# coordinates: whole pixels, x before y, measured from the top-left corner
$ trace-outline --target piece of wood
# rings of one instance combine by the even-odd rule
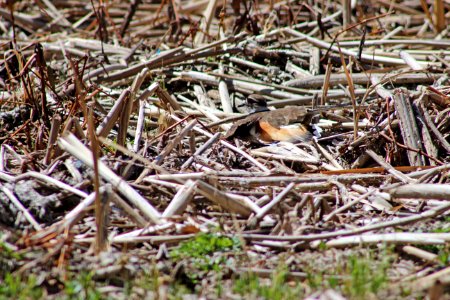
[[[401,90],[395,90],[393,97],[394,103],[396,110],[397,116],[400,121],[400,127],[404,143],[410,148],[418,150],[423,152],[422,140],[416,121],[410,98],[406,92]],[[408,160],[412,166],[421,166],[426,165],[424,156],[416,151],[411,151],[407,151]]]

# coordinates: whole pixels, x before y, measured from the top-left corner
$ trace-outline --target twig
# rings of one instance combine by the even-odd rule
[[[284,31],[294,36],[305,38],[309,42],[315,46],[324,49],[329,49],[335,52],[339,53],[339,50],[337,46],[332,46],[330,43],[323,41],[317,39],[304,34],[300,32],[294,30],[290,28],[286,28]],[[373,55],[365,53],[361,53],[361,60],[366,62],[370,62],[386,64],[393,65],[405,65],[404,61],[401,59],[387,57],[383,56]],[[342,53],[348,56],[357,57],[357,53],[353,51],[345,49],[341,49]],[[427,63],[419,62],[421,64],[425,64]]]
[[[450,234],[446,233],[406,233],[401,232],[397,233],[377,234],[365,234],[356,236],[344,237],[328,241],[325,243],[327,247],[343,247],[367,245],[380,243],[393,244],[408,244],[431,245],[442,245],[449,241],[450,241]],[[320,241],[318,241],[311,243],[312,248],[320,246]]]
[[[171,217],[175,215],[180,214],[184,211],[193,196],[193,194],[197,187],[197,182],[192,180],[188,180],[185,185],[180,188],[164,212],[163,211],[162,217]]]
[[[106,166],[103,162],[99,161],[99,173],[105,180],[109,182],[123,194],[128,200],[139,208],[150,221],[156,224],[161,224],[160,213],[145,199],[130,186]],[[60,147],[82,161],[87,165],[92,168],[93,164],[89,150],[74,136],[71,134],[67,134],[59,139],[58,143]]]
[[[381,157],[371,150],[367,150],[367,154],[373,159],[381,166],[384,168],[391,174],[401,181],[405,183],[414,183],[415,181],[416,180],[410,178],[399,171],[398,171],[386,162]]]
[[[295,183],[291,183],[283,189],[283,191],[278,194],[273,200],[263,207],[261,209],[256,215],[256,219],[260,220],[272,209],[281,201],[282,201],[289,192],[295,187]]]
[[[421,143],[421,136],[420,136],[412,107],[409,96],[405,94],[405,92],[397,89],[393,96],[394,104],[395,105],[399,120],[400,120],[402,136],[405,144],[408,148],[417,149],[423,151]],[[407,151],[408,158],[411,165],[416,166],[421,166],[425,165],[424,157],[418,153],[411,151]]]
[[[0,190],[5,194],[17,209],[23,213],[23,215],[28,222],[33,226],[36,231],[42,230],[42,228],[39,224],[30,213],[23,205],[15,196],[10,190],[5,187],[0,186]]]
[[[208,141],[204,143],[204,145],[197,150],[181,167],[181,169],[182,171],[188,168],[194,161],[196,157],[201,155],[202,154],[209,148],[221,137],[221,133],[218,132],[208,139]]]
[[[177,134],[177,135],[174,139],[169,142],[169,143],[161,152],[156,158],[154,163],[157,165],[161,165],[164,159],[181,141],[197,124],[197,120],[195,119],[191,121]]]
[[[257,161],[240,149],[223,140],[220,140],[220,143],[226,147],[238,153],[247,159],[264,172],[269,172],[269,169]],[[197,127],[192,128],[198,132],[210,138],[213,136],[213,135]],[[171,115],[174,120],[179,121],[181,119],[173,115]]]
[[[392,197],[401,198],[410,198],[431,199],[450,200],[450,187],[446,185],[426,184],[408,184],[410,185],[405,185],[394,189],[389,191]]]

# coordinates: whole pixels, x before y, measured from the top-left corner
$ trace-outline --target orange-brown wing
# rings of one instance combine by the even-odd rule
[[[259,137],[262,141],[267,142],[279,141],[290,142],[307,142],[312,139],[312,135],[306,128],[306,127],[299,123],[297,123],[285,126],[275,127],[268,122],[260,120],[259,124]]]
[[[301,107],[287,107],[271,111],[255,113],[251,114],[243,119],[236,122],[228,131],[225,136],[225,138],[230,139],[236,137],[243,139],[249,139],[254,140],[254,136],[251,136],[252,129],[256,127],[259,139],[266,142],[279,141],[308,141],[311,139],[311,135],[302,124],[309,125],[314,114]],[[287,126],[293,123],[298,123],[298,126]]]

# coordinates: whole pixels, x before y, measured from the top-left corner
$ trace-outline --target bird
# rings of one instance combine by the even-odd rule
[[[289,106],[271,111],[267,106],[266,100],[261,95],[253,94],[247,97],[247,103],[251,110],[249,115],[242,119],[235,122],[225,135],[226,139],[238,138],[259,144],[268,144],[278,142],[289,142],[294,143],[312,141],[313,135],[307,128],[310,124],[317,113],[309,111],[305,107]]]

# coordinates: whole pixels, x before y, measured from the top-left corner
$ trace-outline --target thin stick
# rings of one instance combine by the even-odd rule
[[[55,115],[52,120],[51,131],[50,129],[50,134],[47,146],[46,154],[43,161],[44,164],[47,165],[50,163],[52,156],[52,151],[56,142],[57,138],[61,125],[61,118],[59,115]]]
[[[219,132],[210,137],[208,141],[204,144],[181,166],[181,171],[182,171],[188,168],[194,161],[195,157],[199,156],[205,152],[208,149],[221,137],[221,133]]]
[[[369,225],[352,230],[340,230],[333,232],[316,234],[292,236],[279,236],[260,234],[242,234],[243,239],[260,240],[271,240],[295,242],[304,241],[310,241],[328,239],[343,236],[350,236],[380,229],[403,225],[412,223],[437,216],[442,214],[449,210],[450,210],[450,201],[444,204],[416,215]]]
[[[102,177],[120,191],[128,200],[139,208],[150,221],[156,224],[161,224],[160,213],[144,198],[126,182],[106,166],[103,162],[99,161],[99,172]],[[57,141],[60,147],[82,161],[87,165],[92,168],[93,164],[90,151],[73,135],[69,133],[65,135]]]
[[[164,159],[181,141],[195,126],[197,124],[197,120],[195,119],[191,121],[190,121],[183,130],[179,133],[177,135],[174,139],[169,142],[169,143],[157,157],[154,163],[157,165],[161,165]]]
[[[223,140],[219,140],[221,144],[238,153],[254,164],[256,166],[257,166],[261,171],[270,173],[270,170],[266,167],[257,161],[246,153],[240,149]],[[192,128],[198,132],[210,138],[213,136],[213,135],[202,129],[197,127]],[[177,121],[177,122],[181,121],[181,119],[174,115],[171,115],[173,119]]]
[[[283,189],[283,191],[278,194],[273,200],[263,207],[261,208],[260,212],[256,215],[256,219],[260,220],[274,207],[285,198],[286,195],[295,187],[295,183],[291,183]]]
[[[445,11],[444,1],[442,0],[435,0],[434,3],[434,8],[433,10],[435,14],[435,23],[437,31],[440,32],[445,29],[446,26]]]
[[[417,180],[410,178],[394,168],[390,165],[386,163],[384,159],[371,150],[367,150],[367,154],[373,159],[381,166],[383,167],[391,174],[401,181],[405,183],[413,183]]]
[[[42,230],[42,228],[39,224],[29,212],[23,205],[14,195],[9,189],[0,186],[1,191],[5,194],[14,205],[15,206],[22,212],[26,220],[33,226],[36,231],[38,231]]]
[[[342,12],[343,18],[343,27],[346,28],[351,24],[351,1],[349,0],[341,0],[342,9],[343,13]]]
[[[344,58],[341,50],[338,43],[338,45],[339,53],[342,65],[347,78],[348,84],[348,89],[350,93],[350,96],[353,108],[354,134],[354,140],[356,140],[358,136],[358,122],[357,118],[359,115],[357,105],[356,98],[354,90],[355,90],[353,83],[352,78],[348,70],[347,65]]]
[[[133,151],[137,153],[139,149],[140,144],[144,127],[145,119],[145,102],[143,101],[139,101],[139,106],[138,119],[136,127],[136,131],[135,136],[133,147]]]

